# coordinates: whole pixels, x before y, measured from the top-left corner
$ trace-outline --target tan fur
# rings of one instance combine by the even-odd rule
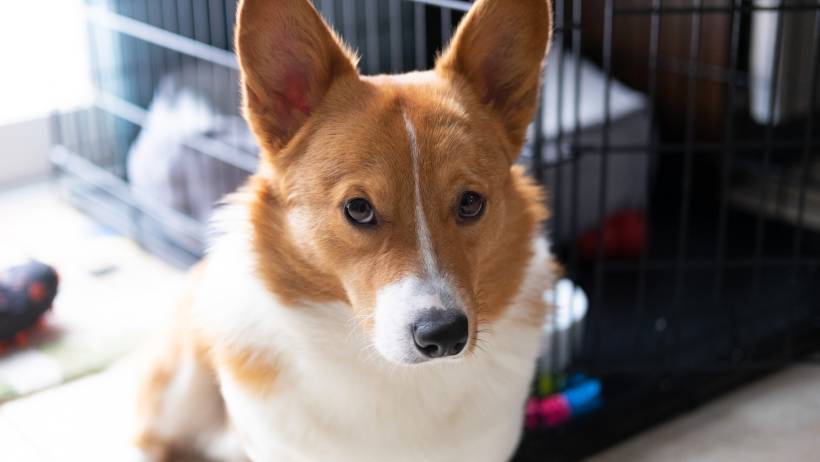
[[[167,405],[165,392],[174,378],[182,361],[187,360],[195,361],[208,368],[212,368],[207,354],[186,325],[194,297],[206,265],[204,261],[193,267],[188,276],[185,287],[173,311],[173,315],[167,331],[160,335],[150,357],[151,362],[138,387],[138,403],[137,416],[138,430],[135,436],[135,445],[153,455],[158,462],[171,457],[175,442],[155,430],[155,423],[159,420]]]
[[[235,380],[240,383],[250,392],[262,397],[267,396],[275,392],[280,372],[276,357],[269,354],[261,354],[257,351],[251,349],[233,350],[224,348],[216,351],[214,360],[216,366],[225,371]]]

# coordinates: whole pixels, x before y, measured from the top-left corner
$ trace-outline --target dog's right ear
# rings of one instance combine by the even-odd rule
[[[551,38],[552,28],[552,13],[550,0],[477,0],[462,20],[449,47],[437,62],[437,70],[450,78],[467,83],[481,102],[494,111],[504,125],[515,148],[510,151],[512,162],[523,144],[527,127],[532,120],[537,104],[542,63]]]
[[[319,105],[332,85],[341,78],[358,78],[355,59],[335,35],[308,0],[240,0],[236,32],[236,47],[242,73],[243,99],[244,113],[262,148],[270,154],[274,154],[289,142]]]

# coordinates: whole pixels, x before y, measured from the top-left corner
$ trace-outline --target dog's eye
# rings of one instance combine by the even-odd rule
[[[461,221],[467,221],[474,220],[480,217],[484,210],[485,201],[483,197],[476,192],[468,191],[461,196],[458,209],[458,216]]]
[[[354,198],[347,202],[344,207],[345,214],[348,220],[355,225],[364,226],[371,226],[376,224],[376,217],[375,212],[371,204],[367,200],[360,198]]]

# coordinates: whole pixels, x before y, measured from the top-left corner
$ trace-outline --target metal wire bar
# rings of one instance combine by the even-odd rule
[[[208,0],[205,4],[206,13],[205,22],[207,26],[208,43],[219,48],[225,48],[216,42],[221,38],[218,28],[213,28],[214,22],[221,22],[218,17],[214,19],[214,15],[222,12],[221,8],[214,8],[210,5],[212,0]],[[225,90],[219,86],[219,75],[217,70],[217,66],[209,62],[201,62],[201,64],[207,67],[209,71],[210,84],[209,89],[211,95],[216,95]],[[217,176],[216,180],[219,184],[215,187],[217,191],[225,191],[231,189],[228,185],[226,176],[222,168],[223,174]],[[213,189],[212,185],[208,185],[207,197],[215,197],[211,195]],[[207,162],[206,156],[197,156],[197,160],[203,163]],[[201,171],[205,171],[208,166],[203,166]]]
[[[336,0],[321,0],[320,6],[320,10],[326,19],[328,23],[333,24],[335,23],[335,6]]]
[[[814,25],[814,38],[812,42],[812,51],[809,55],[814,57],[811,74],[813,78],[809,92],[808,114],[804,139],[807,146],[811,139],[814,122],[815,104],[817,88],[818,71],[820,56],[820,9],[815,12]],[[794,248],[795,252],[792,258],[796,261],[799,253],[804,225],[804,219],[806,196],[806,190],[808,186],[808,177],[810,169],[810,149],[806,147],[803,152],[801,163],[802,178],[801,178],[798,202],[797,223],[795,229]],[[794,336],[789,336],[784,360],[794,358],[795,344]],[[795,306],[791,305],[788,310],[791,318],[795,318]],[[795,274],[798,269],[796,264],[792,270]]]
[[[729,205],[729,185],[733,159],[736,148],[734,107],[736,98],[737,86],[733,83],[729,83],[728,88],[727,100],[725,146],[723,150],[721,170],[721,204],[718,222],[717,253],[718,270],[716,272],[714,290],[717,296],[721,294],[723,272],[720,268],[720,263],[724,261],[726,253],[726,240],[728,223],[727,216]],[[740,12],[735,10],[732,20],[732,29],[730,66],[733,70],[738,63],[740,24]],[[742,0],[733,0],[735,5],[739,5]]]
[[[369,73],[374,74],[379,73],[381,69],[380,48],[379,23],[378,4],[377,0],[366,0],[366,9],[365,14],[367,62]]]
[[[356,2],[352,0],[341,2],[342,10],[342,31],[346,41],[354,47],[358,47],[359,43],[357,27],[357,13]]]
[[[603,45],[603,71],[605,75],[603,106],[604,119],[602,126],[602,139],[600,155],[600,174],[598,202],[598,222],[599,238],[597,243],[594,292],[592,306],[594,310],[601,310],[603,305],[604,282],[603,273],[603,267],[599,264],[605,260],[604,247],[607,231],[605,226],[608,180],[609,157],[610,153],[608,149],[611,123],[612,56],[613,18],[614,0],[606,0],[604,6]],[[592,330],[592,340],[594,344],[599,344],[600,326],[600,321],[597,321]],[[598,347],[593,347],[592,351],[599,351]]]
[[[547,103],[547,95],[545,89],[546,81],[542,78],[533,127],[533,134],[531,166],[533,170],[533,174],[537,181],[543,184],[544,180],[543,159],[543,140],[544,136],[543,129],[544,107]],[[549,349],[551,370],[540,373],[556,375],[561,373],[560,366],[560,340],[558,335],[553,335],[549,338],[551,345]],[[556,179],[556,186],[552,194],[552,200],[554,217],[560,217],[561,191],[560,183],[557,179],[563,167],[559,165],[555,171]],[[550,316],[548,320],[552,332],[556,332],[557,320],[555,316]],[[561,17],[562,6],[563,0],[557,0],[556,7],[559,13],[557,18]],[[560,222],[553,219],[552,227],[560,231]],[[561,44],[562,39],[556,34],[553,40]],[[555,298],[549,302],[555,305]],[[558,113],[559,121],[561,113],[559,109]],[[570,338],[570,345],[574,344]],[[561,48],[560,44],[555,49]]]
[[[421,2],[416,2],[414,9],[415,44],[416,68],[420,70],[426,69],[428,65],[427,60],[427,39],[426,16],[426,6]]]
[[[246,153],[231,145],[221,141],[202,136],[192,136],[185,140],[185,145],[216,159],[251,173],[255,171],[257,166],[257,158]],[[97,90],[94,99],[95,106],[108,113],[115,115],[136,125],[143,126],[147,120],[148,112],[144,109],[120,98]]]
[[[156,86],[165,68],[163,68],[164,48],[157,47],[155,44],[147,43],[146,41],[146,47],[148,47],[150,63],[150,67],[152,78],[152,85]],[[162,10],[158,2],[149,2],[146,13],[147,21],[151,24],[159,25],[162,24]]]
[[[695,135],[695,110],[697,86],[696,72],[700,54],[701,16],[695,13],[691,19],[689,55],[694,64],[688,78],[686,112],[686,118],[684,158],[684,167],[682,179],[682,204],[679,217],[680,229],[678,252],[678,257],[682,268],[687,258],[692,184],[692,147]],[[686,277],[682,271],[677,271],[674,295],[676,305],[680,303]],[[702,7],[702,0],[692,0],[697,7]]]
[[[723,280],[723,272],[720,264],[725,260],[726,252],[726,244],[728,223],[727,214],[729,206],[730,174],[733,165],[734,155],[737,149],[737,141],[735,137],[735,119],[733,111],[736,99],[737,87],[734,83],[729,83],[728,88],[727,102],[725,146],[723,150],[721,170],[721,204],[718,222],[717,252],[717,261],[718,265],[715,276],[714,292],[716,296],[720,297]],[[735,9],[732,20],[732,29],[730,67],[734,69],[738,64],[740,25],[740,11]],[[739,6],[742,0],[733,0],[735,6]]]
[[[228,39],[228,46],[225,48],[228,50],[232,50],[234,46],[234,33],[235,23],[234,19],[236,15],[237,2],[230,0],[224,0],[224,13],[226,28],[226,36]]]
[[[93,84],[97,89],[102,87],[100,72],[100,64],[98,58],[98,41],[95,35],[96,30],[89,24],[86,24],[85,31],[89,45],[88,50],[89,63],[91,67],[90,77]],[[105,157],[105,143],[102,142],[102,136],[106,131],[99,111],[94,111],[95,129],[98,137],[96,144],[99,146],[100,152],[94,162],[100,162],[101,159]],[[62,140],[57,140],[54,145],[64,144]],[[55,119],[59,120],[59,116]]]
[[[637,292],[636,307],[634,315],[634,319],[641,319],[646,308],[647,268],[651,246],[649,215],[652,209],[652,174],[655,156],[651,154],[655,149],[656,139],[654,132],[657,125],[655,120],[656,114],[655,108],[656,100],[658,69],[658,63],[660,51],[659,45],[661,29],[660,14],[652,13],[650,20],[650,31],[648,51],[649,60],[648,81],[648,88],[649,126],[647,143],[650,152],[646,153],[647,163],[647,172],[644,193],[646,197],[645,212],[645,217],[643,225],[643,233],[645,241],[639,257],[639,272],[637,284]],[[652,7],[657,8],[662,7],[662,0],[652,0]],[[633,348],[637,348],[639,337],[635,336]]]
[[[441,29],[440,27],[441,42],[443,48],[449,41],[453,31],[452,28],[452,10],[448,8],[440,8],[440,23]]]
[[[572,135],[573,149],[570,154],[572,159],[577,159],[582,154],[575,147],[580,145],[581,129],[581,119],[580,108],[581,98],[580,83],[583,77],[581,64],[582,58],[582,32],[581,27],[583,16],[581,1],[573,1],[572,23],[580,26],[572,30],[572,52],[574,63],[574,69],[573,73],[576,83],[573,90],[573,130]],[[580,174],[579,161],[575,160],[571,166],[570,224],[570,236],[576,236],[579,232],[579,214]],[[575,278],[578,272],[579,261],[578,246],[571,246],[569,260],[570,276]]]
[[[806,198],[806,191],[808,186],[810,174],[810,165],[812,154],[814,127],[815,110],[817,99],[817,83],[820,78],[820,8],[815,13],[814,33],[811,57],[813,56],[811,88],[809,98],[809,107],[804,138],[804,146],[802,158],[800,163],[801,178],[799,190],[797,224],[795,231],[793,254],[796,260],[801,253],[803,245]]]
[[[769,90],[768,113],[769,120],[765,132],[763,155],[763,171],[767,171],[771,162],[772,148],[774,133],[774,126],[777,118],[776,109],[780,72],[781,54],[783,39],[783,24],[784,16],[782,12],[777,12],[777,18],[775,34],[774,53],[772,60],[772,70]],[[764,177],[761,182],[755,231],[755,243],[754,256],[759,262],[762,258],[766,232],[764,212],[768,189],[767,184],[769,180]],[[760,290],[760,270],[755,271],[754,290]]]
[[[725,146],[721,158],[721,177],[720,208],[718,220],[718,226],[715,273],[713,291],[713,295],[718,303],[723,303],[723,294],[724,272],[727,267],[726,262],[726,245],[728,225],[728,218],[730,183],[730,174],[732,170],[734,157],[736,149],[735,128],[735,116],[734,111],[736,98],[737,86],[729,82],[728,89],[726,111],[726,123]],[[740,13],[737,9],[732,15],[732,29],[730,49],[730,66],[733,70],[738,64],[741,17]],[[734,304],[729,303],[728,308],[728,316],[730,324],[737,325],[737,313]],[[738,333],[733,330],[729,334],[730,340],[733,345],[738,343]],[[733,0],[735,5],[739,5],[743,0]]]
[[[224,0],[208,0],[206,6],[208,10],[209,23],[209,33],[211,45],[224,49],[228,49],[230,38],[227,33],[228,29],[224,9]]]
[[[466,12],[472,6],[471,2],[456,0],[403,0],[413,3],[433,6]]]
[[[212,44],[211,32],[208,26],[208,20],[209,14],[207,2],[198,1],[194,4],[195,0],[191,0],[191,16],[194,32],[194,38],[198,41],[208,44]]]
[[[697,70],[694,74],[696,79],[703,81],[708,81],[720,83],[732,83],[741,88],[748,88],[748,73],[738,69],[727,68],[722,65],[709,63],[702,60],[698,62]],[[660,69],[667,73],[688,76],[692,72],[692,68],[695,63],[692,59],[673,56],[660,56],[658,65]]]
[[[235,54],[231,52],[162,29],[106,10],[101,7],[88,6],[84,8],[87,20],[99,26],[181,53],[193,57],[233,69],[239,69]]]
[[[395,74],[404,69],[403,31],[402,14],[402,5],[401,0],[389,0],[389,15],[390,35],[391,69]]]
[[[719,267],[726,269],[742,269],[753,270],[758,261],[751,257],[741,257],[727,258],[719,263],[713,258],[703,257],[705,258],[690,258],[683,265],[684,270],[707,270],[711,271]],[[647,270],[654,272],[663,272],[676,271],[680,266],[680,262],[675,258],[656,258],[646,263]],[[605,260],[601,264],[604,271],[625,271],[634,272],[640,269],[640,262],[632,260]],[[766,268],[788,269],[795,261],[791,256],[782,256],[780,257],[768,257],[763,263]],[[820,256],[816,257],[802,257],[797,260],[797,265],[808,269],[820,265]]]
[[[669,365],[661,367],[652,363],[637,363],[631,358],[621,360],[609,358],[606,362],[599,361],[594,363],[596,373],[605,376],[611,374],[634,374],[639,376],[648,372],[652,372],[654,376],[663,376],[669,374],[676,376],[684,376],[688,374],[704,374],[715,375],[720,373],[725,374],[729,372],[772,372],[783,368],[784,364],[779,360],[768,359],[737,362],[733,362],[728,359],[706,363],[683,365]],[[810,366],[818,366],[817,359],[803,358],[794,361],[795,364],[802,364]],[[685,400],[691,403],[691,397],[684,398],[678,397],[674,400]],[[748,382],[748,378],[742,382]]]
[[[612,144],[607,148],[612,152],[621,155],[630,154],[643,155],[651,148],[655,151],[655,155],[672,154],[676,155],[690,149],[693,153],[712,154],[721,152],[725,146],[723,142],[707,142],[694,142],[688,146],[684,143],[677,143],[671,142],[657,143],[653,146],[648,144]],[[781,139],[771,141],[772,148],[783,150],[796,150],[801,151],[806,146],[803,139]],[[748,139],[744,140],[736,140],[734,146],[736,151],[760,151],[761,145],[766,141],[763,139]],[[600,151],[602,145],[598,144],[583,143],[573,146],[573,149],[578,151],[583,155]],[[820,139],[809,141],[809,148],[820,146]]]
[[[563,230],[562,208],[563,204],[564,182],[563,174],[565,169],[559,164],[563,157],[564,129],[563,124],[564,104],[564,67],[565,61],[564,38],[563,33],[555,34],[554,43],[551,47],[551,53],[558,54],[557,77],[557,92],[555,104],[555,115],[557,122],[556,126],[557,130],[554,141],[554,150],[558,166],[555,170],[553,194],[553,227],[560,232]],[[543,143],[542,138],[546,136],[543,130],[544,105],[548,103],[543,95],[537,113],[535,127],[535,144],[538,155],[539,164],[541,164],[541,151]],[[565,6],[563,0],[558,0],[555,4],[555,21],[559,24],[563,23]],[[535,176],[542,183],[543,177]],[[543,84],[541,94],[544,95]],[[536,171],[538,176],[538,165]]]
[[[147,49],[148,45],[145,41],[131,40],[133,46],[137,72],[135,75],[138,81],[139,95],[139,101],[144,102],[149,101],[152,96],[154,81],[152,71],[150,65],[150,56],[148,56],[149,51]],[[138,2],[144,8],[139,11],[137,5],[133,5],[133,16],[142,21],[147,20],[147,11],[145,2]]]
[[[572,56],[574,60],[573,73],[576,82],[574,86],[572,98],[573,112],[573,120],[572,141],[574,146],[579,145],[581,129],[580,114],[580,83],[582,79],[581,54],[582,43],[581,38],[582,10],[580,1],[573,1],[572,6],[571,20],[573,25],[579,25],[570,29],[572,38]],[[575,160],[570,167],[570,201],[569,208],[570,236],[576,236],[579,228],[579,216],[580,170],[579,166],[580,152],[573,150],[565,154],[558,149],[559,160],[566,157]],[[574,292],[577,288],[579,273],[579,255],[577,246],[571,245],[569,260],[569,275],[573,285]],[[561,23],[560,41],[562,48],[565,38],[565,32]],[[581,328],[591,324],[587,318],[580,321]],[[573,296],[571,311],[573,319],[575,315],[575,299]],[[559,127],[563,122],[563,113],[559,112]],[[571,346],[579,340],[575,338],[570,338]],[[563,88],[559,86],[559,94],[563,94]],[[539,131],[538,136],[544,136]],[[572,328],[571,332],[578,332]]]
[[[801,4],[785,4],[777,6],[768,6],[743,4],[732,6],[714,6],[704,5],[700,7],[672,6],[665,6],[660,8],[632,7],[626,7],[615,9],[615,15],[648,15],[652,14],[671,15],[709,15],[713,14],[724,15],[735,12],[748,13],[762,11],[814,11],[819,5]]]
[[[147,203],[133,195],[129,186],[124,180],[101,169],[81,156],[63,147],[59,146],[52,151],[52,160],[59,168],[98,186],[119,199],[124,203],[134,205],[142,212],[176,231],[194,239],[202,241],[205,232],[204,225],[160,203]]]

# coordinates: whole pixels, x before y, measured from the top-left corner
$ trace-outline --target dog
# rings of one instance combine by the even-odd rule
[[[554,272],[542,226],[547,217],[543,192],[515,163],[537,103],[542,64],[551,38],[552,20],[549,0],[478,0],[464,17],[449,47],[438,57],[434,70],[398,75],[361,76],[355,58],[307,0],[241,0],[238,9],[236,48],[240,63],[244,114],[261,148],[259,169],[217,214],[209,255],[191,273],[188,289],[140,387],[137,447],[142,460],[162,461],[182,452],[195,452],[218,461],[506,461],[512,456],[521,435],[525,402],[534,372],[546,306],[542,295],[550,286]]]

